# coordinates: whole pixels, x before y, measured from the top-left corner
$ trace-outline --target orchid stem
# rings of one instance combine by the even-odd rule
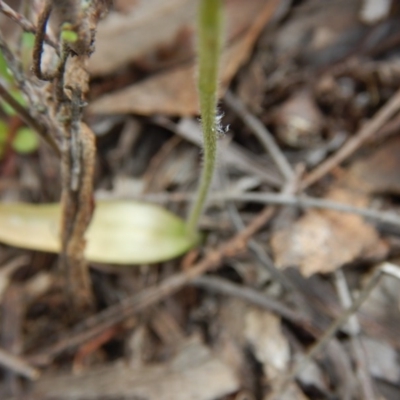
[[[189,234],[196,234],[198,223],[204,207],[213,177],[216,164],[217,149],[218,121],[217,114],[218,72],[222,41],[222,0],[201,0],[199,8],[198,25],[198,88],[200,108],[202,123],[204,155],[203,165],[199,184],[195,198],[187,220],[187,229]]]

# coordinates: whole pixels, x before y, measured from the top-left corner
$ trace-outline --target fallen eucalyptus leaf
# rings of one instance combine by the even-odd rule
[[[200,237],[192,237],[187,234],[184,221],[159,206],[130,201],[97,202],[93,218],[86,234],[87,242],[85,256],[89,261],[102,263],[129,264],[156,263],[177,257],[197,244]],[[56,253],[60,251],[59,233],[61,210],[59,204],[0,203],[0,242],[13,246],[29,249]]]

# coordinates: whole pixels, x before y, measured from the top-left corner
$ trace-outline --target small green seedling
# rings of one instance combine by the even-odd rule
[[[186,222],[161,207],[130,201],[97,202],[92,221],[86,233],[87,241],[85,255],[88,260],[101,263],[136,264],[161,262],[178,256],[199,244],[198,224],[210,187],[216,164],[217,138],[219,130],[219,119],[217,113],[218,72],[222,41],[222,0],[201,0],[198,19],[198,90],[204,140],[204,162],[197,194]],[[53,252],[59,252],[61,248],[59,233],[61,211],[60,204],[24,204],[18,203],[10,204],[0,203],[0,241],[10,245],[29,249]],[[20,152],[32,150],[36,145],[28,131],[24,129],[13,146]],[[67,25],[61,35],[63,41],[73,42],[77,39]],[[0,74],[9,74],[6,64],[2,63],[0,57]]]

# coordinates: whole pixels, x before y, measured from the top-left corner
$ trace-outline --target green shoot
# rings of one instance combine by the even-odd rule
[[[218,127],[217,110],[218,74],[219,64],[222,42],[222,0],[201,0],[198,18],[198,87],[200,110],[202,121],[203,138],[204,144],[204,161],[198,189],[187,222],[188,233],[193,236],[196,232],[199,219],[203,210],[212,180],[216,164]]]

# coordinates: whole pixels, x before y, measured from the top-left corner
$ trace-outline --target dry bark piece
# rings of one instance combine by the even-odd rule
[[[183,347],[179,354],[170,363],[143,366],[139,368],[133,368],[121,363],[91,368],[88,372],[78,376],[68,374],[50,375],[40,380],[34,389],[34,393],[39,399],[79,400],[77,399],[93,400],[104,398],[111,400],[142,398],[149,400],[187,400],[191,399],[202,400],[211,400],[225,396],[235,391],[239,388],[238,380],[230,367],[214,356],[206,346],[195,340]]]
[[[105,96],[94,102],[89,108],[91,112],[99,114],[106,113],[135,113],[145,115],[149,115],[157,113],[172,115],[183,115],[188,116],[198,114],[197,92],[194,79],[196,71],[195,60],[185,65],[179,65],[171,70],[159,73],[139,83],[127,88]],[[238,69],[249,57],[255,41],[267,22],[271,19],[279,2],[278,0],[270,0],[266,1],[256,0],[257,7],[251,7],[252,14],[246,12],[247,18],[247,26],[243,24],[243,33],[236,35],[228,45],[222,56],[220,81],[221,85],[220,97],[222,96],[226,88]],[[235,17],[233,15],[230,20],[228,12],[227,25],[234,25]],[[238,8],[238,15],[243,11],[243,6]],[[239,2],[232,1],[232,5]]]
[[[271,244],[276,264],[279,268],[285,268],[291,266],[297,266],[303,275],[309,276],[315,273],[328,273],[356,260],[369,260],[380,259],[386,255],[389,247],[380,239],[376,230],[359,216],[326,210],[321,211],[311,210],[291,226],[274,233],[271,240]],[[364,195],[338,188],[333,188],[326,197],[332,200],[362,207],[366,206],[368,199]]]

